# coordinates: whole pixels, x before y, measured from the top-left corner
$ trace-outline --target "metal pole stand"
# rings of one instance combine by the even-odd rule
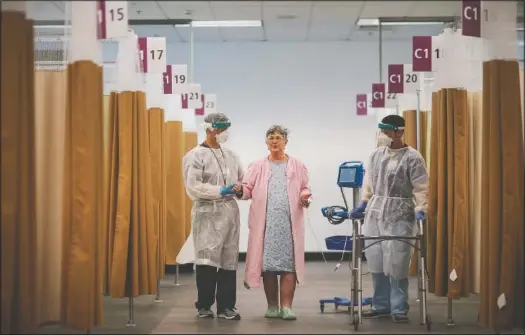
[[[455,323],[452,316],[452,299],[450,298],[448,298],[447,307],[447,326],[451,327],[456,325],[455,324]]]
[[[417,145],[416,143],[417,148],[416,148],[420,153],[421,151],[421,138],[420,129],[421,131],[420,122],[420,114],[421,110],[420,103],[420,91],[419,88],[416,92],[417,99],[416,118],[416,135]]]
[[[177,263],[176,267],[176,271],[175,275],[174,286],[180,286],[179,279],[179,266]]]
[[[157,279],[157,292],[156,296],[154,300],[155,303],[161,303],[164,301],[160,299],[160,279]]]
[[[128,322],[126,326],[129,327],[135,327],[136,325],[134,321],[134,299],[133,297],[129,297],[128,299],[129,311],[128,309],[129,314],[129,318]]]
[[[156,255],[157,259],[157,291],[156,296],[154,300],[155,303],[160,303],[164,301],[160,299],[160,270],[159,265],[160,251],[160,247],[159,240],[157,237],[157,251]]]

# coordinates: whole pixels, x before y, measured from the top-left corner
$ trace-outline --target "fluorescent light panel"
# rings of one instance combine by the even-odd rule
[[[396,26],[421,25],[437,25],[444,24],[444,22],[438,21],[406,21],[390,22],[386,21],[388,22],[382,22],[381,25],[386,26]],[[367,18],[360,18],[357,22],[358,27],[359,26],[379,26],[379,19]]]
[[[191,26],[201,28],[218,27],[262,27],[262,20],[230,20],[228,21],[192,21]],[[189,27],[191,24],[187,24],[183,25],[176,25],[181,26]]]
[[[215,27],[213,28],[222,27],[262,27],[262,20],[230,20],[228,21],[194,21],[190,24],[175,25],[178,27],[189,27],[191,26],[199,28],[206,28]],[[72,27],[69,25],[35,25],[34,28],[39,29],[67,29]]]

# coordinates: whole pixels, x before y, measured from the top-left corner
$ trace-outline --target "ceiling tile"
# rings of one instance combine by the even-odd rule
[[[54,3],[54,4],[65,12],[66,6],[67,1],[49,1],[53,3]]]
[[[26,1],[26,9],[28,18],[35,20],[64,20],[66,19],[64,11],[57,5],[50,1]]]
[[[209,27],[203,27],[199,28],[193,28],[193,36],[194,42],[216,42],[223,41],[219,28]],[[177,30],[181,37],[183,41],[189,41],[191,38],[191,28],[187,27],[176,27]]]
[[[269,21],[265,21],[264,28],[265,32],[265,36],[268,41],[306,41],[308,34],[308,20],[295,20],[285,20],[281,21],[277,20]]]
[[[308,32],[308,40],[313,41],[339,41],[349,39],[350,35],[352,24],[341,22],[332,22],[334,23],[314,24],[310,25]]]
[[[325,6],[328,7],[360,7],[366,2],[364,1],[314,1],[313,5],[317,7]]]
[[[392,17],[400,17],[407,16],[413,6],[413,1],[370,1],[366,2],[360,15],[360,17],[365,18]]]
[[[377,42],[379,38],[378,32],[376,31],[369,31],[365,30],[355,29],[352,33],[350,37],[351,42],[352,41],[375,41]],[[392,37],[394,33],[391,31],[383,31],[382,34],[382,38],[384,39],[388,39]]]
[[[209,2],[207,1],[158,1],[159,5],[170,19],[183,19],[185,18],[197,20],[208,20],[206,21],[214,20]],[[185,14],[186,10],[193,13],[190,15]]]
[[[293,21],[301,19],[308,20],[310,16],[312,10],[310,5],[301,4],[292,6],[274,5],[265,5],[263,8],[263,18],[265,22],[278,20],[283,22],[288,21]],[[279,17],[292,17],[292,15],[296,19],[279,19]]]
[[[224,41],[263,41],[264,37],[263,29],[258,27],[249,27],[245,28],[221,28],[220,33]]]
[[[440,34],[444,30],[444,25],[440,25],[416,26],[396,26],[394,30],[393,38],[400,39],[410,39],[414,36],[435,36]]]
[[[283,6],[287,7],[300,6],[308,6],[312,5],[315,1],[263,1],[263,5],[264,7],[269,6]]]
[[[210,1],[210,4],[212,8],[217,8],[226,7],[230,8],[240,6],[238,7],[250,6],[261,7],[262,5],[262,1]]]
[[[129,18],[133,20],[138,19],[146,20],[149,19],[166,19],[166,17],[156,1],[134,1],[132,2],[128,2],[128,6]]]
[[[457,1],[425,1],[423,2],[416,2],[410,11],[410,16],[421,16],[419,17],[428,16],[461,16],[461,2]]]
[[[262,10],[261,6],[257,5],[242,5],[231,7],[216,7],[212,2],[212,10],[214,18],[219,21],[236,20],[262,20]]]
[[[312,11],[312,24],[321,24],[333,22],[337,22],[346,23],[350,26],[354,24],[360,14],[360,10],[361,6],[360,5],[356,6],[313,6]]]
[[[152,25],[148,26],[132,26],[132,28],[138,37],[166,37],[166,43],[168,44],[180,41],[180,39],[177,34],[177,32],[173,26],[164,26],[166,25],[159,26],[155,26]]]

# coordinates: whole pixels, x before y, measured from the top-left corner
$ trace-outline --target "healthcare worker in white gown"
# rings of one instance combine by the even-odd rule
[[[235,309],[236,295],[236,272],[238,264],[240,222],[238,205],[234,197],[239,190],[244,171],[238,158],[231,150],[222,146],[227,139],[230,122],[226,115],[222,113],[211,113],[205,117],[206,138],[204,142],[187,153],[183,159],[183,173],[187,194],[193,202],[192,213],[192,232],[195,251],[195,265],[198,296],[195,304],[199,318],[213,318],[212,305],[217,301],[217,317],[230,320],[239,320],[240,316]]]
[[[428,174],[423,157],[417,150],[406,145],[402,139],[405,125],[404,117],[396,115],[387,115],[379,125],[378,147],[371,155],[366,170],[363,187],[362,202],[351,211],[350,218],[364,218],[363,233],[366,237],[384,235],[404,237],[415,236],[417,229],[416,220],[424,219],[427,211],[428,185]],[[408,273],[413,247],[405,242],[393,240],[378,242],[372,240],[366,242],[366,257],[369,270],[372,275],[374,292],[371,310],[363,313],[363,317],[369,318],[390,317],[396,322],[408,322],[407,314],[409,310],[408,297]],[[413,245],[413,241],[407,241]]]

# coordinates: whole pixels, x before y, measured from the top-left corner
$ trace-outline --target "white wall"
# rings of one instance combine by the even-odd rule
[[[375,117],[355,117],[355,94],[371,92],[371,83],[379,81],[378,48],[377,43],[260,43],[242,44],[224,43],[196,44],[194,48],[194,82],[202,84],[204,92],[216,93],[218,109],[226,113],[231,118],[232,124],[228,146],[239,154],[245,166],[254,160],[266,155],[265,132],[271,124],[283,124],[291,130],[287,152],[304,162],[309,169],[313,199],[309,213],[311,229],[306,221],[306,251],[320,251],[325,237],[337,234],[350,234],[349,223],[332,227],[321,214],[320,207],[343,203],[336,181],[339,164],[346,160],[366,160],[374,146],[377,123]],[[389,63],[410,63],[411,39],[403,43],[384,43],[384,72]],[[168,63],[187,63],[189,53],[186,44],[169,45]],[[242,227],[241,234],[241,251],[245,251],[247,246],[247,219],[249,202],[240,202]],[[350,189],[347,196],[352,197]],[[315,240],[314,232],[320,243]]]
[[[355,94],[360,93],[369,93],[373,82],[379,82],[378,47],[377,42],[338,42],[304,43],[196,43],[194,47],[194,82],[201,84],[204,92],[217,94],[217,107],[231,118],[232,124],[228,146],[239,154],[246,168],[251,161],[266,155],[265,132],[271,124],[282,124],[291,130],[287,152],[303,161],[309,169],[313,199],[309,212],[310,224],[306,221],[306,251],[314,252],[324,250],[324,238],[331,235],[351,233],[349,222],[333,227],[321,214],[320,207],[343,204],[340,192],[336,184],[338,166],[342,161],[353,160],[365,161],[374,147],[377,126],[376,117],[355,117]],[[383,72],[387,72],[387,65],[393,63],[411,63],[411,41],[383,42]],[[188,44],[170,44],[168,48],[168,64],[188,63],[189,58]],[[241,214],[241,253],[247,250],[247,219],[249,202],[240,202]],[[114,55],[106,53],[104,59],[114,59]],[[351,191],[347,190],[348,200],[351,201]],[[205,135],[201,131],[200,141]]]

